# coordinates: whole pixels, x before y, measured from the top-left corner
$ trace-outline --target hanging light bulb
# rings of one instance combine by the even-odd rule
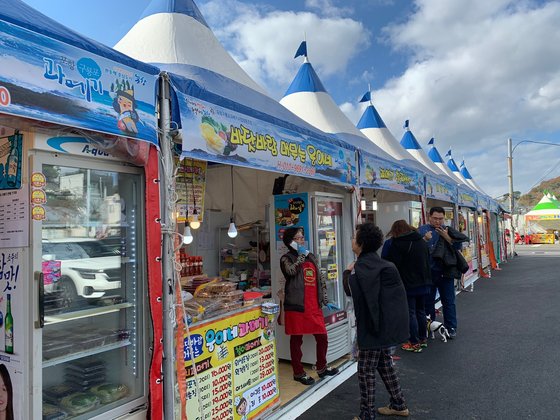
[[[183,244],[189,245],[188,244],[192,243],[193,239],[194,239],[192,233],[191,234],[191,229],[189,223],[187,222],[185,226],[184,232],[183,235]]]
[[[195,208],[193,212],[193,218],[190,223],[190,227],[195,230],[199,228],[201,224],[199,220],[196,208]]]
[[[230,238],[234,238],[236,237],[238,233],[234,222],[233,217],[230,219],[230,223],[227,234]]]

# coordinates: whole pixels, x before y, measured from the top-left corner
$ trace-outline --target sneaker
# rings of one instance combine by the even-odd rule
[[[426,337],[425,339],[421,339],[419,343],[421,348],[427,348],[428,346],[428,341]]]
[[[457,334],[456,330],[450,328],[449,330],[448,328],[448,333],[449,339],[453,339],[456,338]]]
[[[398,410],[394,409],[389,406],[385,406],[387,407],[381,407],[377,410],[379,414],[387,416],[398,416],[407,417],[409,416],[409,412],[408,408],[407,408],[403,410]]]
[[[418,353],[422,352],[422,348],[421,348],[420,344],[413,344],[409,342],[401,346],[401,349],[407,351],[411,352]]]
[[[315,380],[311,377],[306,374],[304,374],[300,376],[294,376],[293,379],[305,385],[311,385],[315,383]]]
[[[333,376],[339,373],[339,371],[337,368],[328,366],[322,371],[318,371],[317,373],[319,377],[319,378],[323,378],[326,376]]]

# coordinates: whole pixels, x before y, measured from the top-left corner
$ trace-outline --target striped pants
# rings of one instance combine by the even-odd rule
[[[396,410],[403,410],[407,408],[393,363],[391,356],[391,349],[386,348],[384,349],[371,349],[359,350],[358,359],[358,376],[360,391],[360,419],[365,420],[375,419],[376,415],[375,404],[375,371],[378,371],[390,395],[390,407]]]

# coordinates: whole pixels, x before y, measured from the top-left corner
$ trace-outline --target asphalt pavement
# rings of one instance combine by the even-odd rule
[[[476,280],[473,292],[462,292],[457,296],[458,334],[456,339],[445,343],[438,340],[429,340],[429,346],[421,353],[409,353],[398,349],[396,355],[401,357],[396,363],[404,395],[410,410],[410,419],[560,419],[560,308],[560,245],[524,246],[516,246],[517,257],[501,265],[501,271],[493,271],[491,278]],[[359,387],[355,374],[298,418],[303,420],[332,419],[350,419],[359,413]],[[388,404],[389,396],[377,375],[376,406]],[[397,418],[378,415],[378,419]]]

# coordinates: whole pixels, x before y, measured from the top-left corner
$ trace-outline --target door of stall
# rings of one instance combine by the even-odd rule
[[[271,247],[274,251],[271,260],[271,265],[273,280],[272,285],[273,297],[284,286],[284,280],[279,268],[279,259],[287,250],[282,241],[283,230],[291,226],[300,226],[304,228],[308,247],[318,258],[321,272],[325,275],[327,284],[327,293],[330,306],[322,308],[329,338],[329,346],[327,356],[328,363],[350,353],[350,330],[348,316],[345,310],[345,298],[342,285],[342,254],[343,197],[335,194],[331,194],[314,192],[297,194],[281,195],[275,196],[271,208],[272,215],[271,219],[275,224],[275,233],[271,241]],[[289,348],[289,337],[284,334],[283,327],[279,327],[277,337],[278,357],[284,359],[290,359]],[[306,336],[302,347],[303,355],[303,363],[315,363],[316,359],[315,344],[313,337]]]
[[[67,155],[36,152],[31,157],[30,183],[32,202],[32,264],[36,281],[32,295],[35,320],[31,344],[33,355],[33,385],[32,418],[50,418],[58,413],[79,419],[92,418],[112,419],[129,413],[147,402],[147,343],[145,251],[143,178],[141,169],[116,162],[84,159]]]

